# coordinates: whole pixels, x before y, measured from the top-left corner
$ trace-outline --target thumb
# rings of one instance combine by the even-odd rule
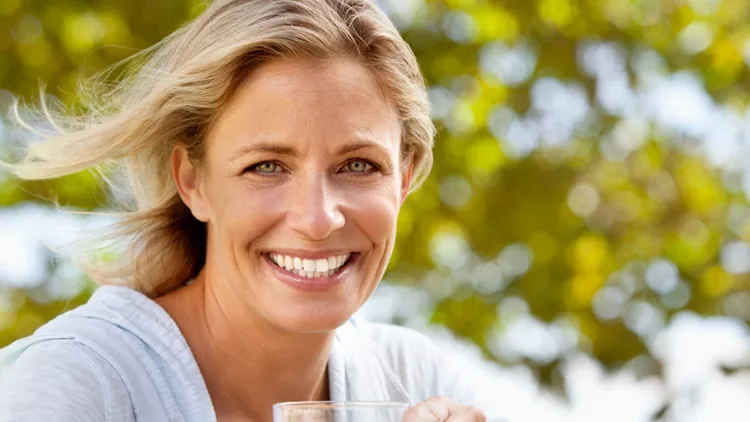
[[[404,415],[403,422],[444,422],[450,417],[453,407],[457,405],[449,399],[444,397],[432,397],[415,405],[407,410]]]

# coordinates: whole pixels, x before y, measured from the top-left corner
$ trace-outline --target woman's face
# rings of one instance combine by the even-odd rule
[[[382,277],[394,245],[397,215],[408,190],[409,169],[403,167],[400,151],[400,126],[398,116],[389,104],[375,79],[365,67],[353,61],[341,59],[327,62],[277,61],[261,66],[238,90],[230,105],[217,121],[208,136],[205,161],[196,172],[194,188],[181,189],[195,216],[209,224],[208,267],[210,280],[253,312],[277,328],[294,332],[320,332],[334,329],[345,322],[368,298]]]

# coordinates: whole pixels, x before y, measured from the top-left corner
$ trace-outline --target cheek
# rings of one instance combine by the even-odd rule
[[[397,217],[399,209],[398,188],[397,184],[389,184],[361,189],[354,189],[346,196],[351,200],[347,200],[347,217],[366,234],[368,238],[378,245],[389,242],[395,234]]]
[[[251,191],[241,186],[227,191],[218,202],[218,206],[216,211],[218,228],[225,238],[231,239],[232,243],[237,242],[245,243],[261,236],[271,228],[278,220],[279,216],[283,213],[284,203],[283,198],[278,189],[255,189]]]

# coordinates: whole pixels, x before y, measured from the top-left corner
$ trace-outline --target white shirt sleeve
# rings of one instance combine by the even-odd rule
[[[480,366],[466,361],[466,357],[444,350],[423,334],[411,329],[384,324],[368,324],[368,335],[378,346],[387,366],[393,370],[393,374],[402,384],[409,395],[412,402],[419,402],[431,397],[440,396],[446,397],[457,403],[474,407],[482,410],[490,421],[502,419],[500,409],[496,409],[496,405],[488,400],[486,392],[481,391],[482,386],[486,386]]]
[[[32,345],[22,353],[14,363],[0,373],[0,422],[44,422],[49,421],[74,422],[99,422],[109,420],[107,414],[108,396],[102,376],[86,348],[75,343],[63,340],[51,340]]]

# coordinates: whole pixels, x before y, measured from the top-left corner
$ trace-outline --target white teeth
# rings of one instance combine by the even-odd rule
[[[315,271],[316,267],[315,260],[307,259],[303,259],[302,261],[304,270],[310,272]]]
[[[337,263],[337,267],[344,265],[344,264],[349,257],[351,255],[349,254],[345,255],[341,255],[336,257]]]
[[[275,253],[268,253],[271,260],[279,266],[291,272],[304,277],[320,277],[333,275],[340,267],[344,265],[351,255],[349,254],[327,257],[329,258],[307,259],[283,255]]]

